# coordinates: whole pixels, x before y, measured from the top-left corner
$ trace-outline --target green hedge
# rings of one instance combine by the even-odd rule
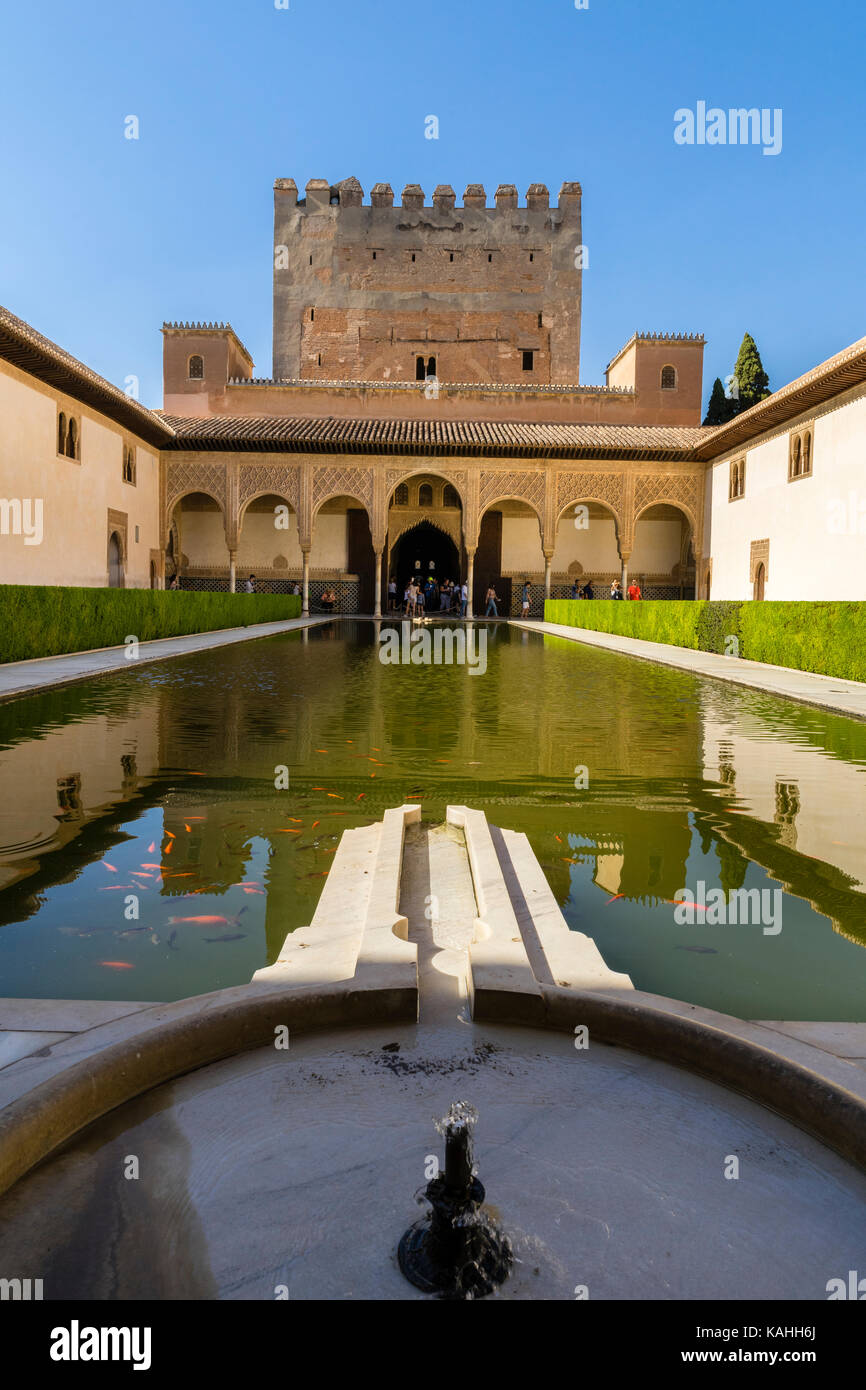
[[[730,638],[737,638],[741,658],[842,678],[866,682],[866,602],[675,601],[548,600],[545,605],[545,620],[562,625],[610,633],[720,654],[731,652]]]
[[[301,614],[300,596],[95,588],[0,585],[0,663],[121,645],[129,635],[143,641],[294,618]]]

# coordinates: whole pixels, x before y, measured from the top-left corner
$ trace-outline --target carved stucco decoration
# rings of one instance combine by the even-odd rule
[[[687,515],[695,533],[700,528],[704,479],[700,476],[683,473],[636,475],[634,491],[634,517],[636,521],[649,506],[666,504],[680,507]]]
[[[315,468],[313,478],[312,511],[314,516],[322,504],[333,497],[345,495],[357,500],[365,506],[371,519],[373,510],[374,472],[373,468],[358,468],[328,465]]]
[[[226,510],[226,471],[224,462],[212,463],[182,461],[177,463],[169,462],[167,466],[166,501],[166,517],[169,518],[174,507],[181,498],[194,492],[204,492],[217,501],[225,516]]]
[[[467,475],[466,470],[460,469],[442,468],[437,465],[424,462],[423,466],[392,468],[387,468],[385,478],[386,483],[385,490],[388,503],[396,487],[414,477],[428,475],[442,479],[455,487],[460,497],[462,506],[466,505],[466,485]]]
[[[242,512],[248,503],[263,495],[274,495],[286,500],[297,513],[299,501],[299,480],[300,470],[299,466],[273,465],[250,465],[242,464],[240,468],[238,497],[239,511]]]
[[[452,511],[448,512],[427,507],[413,508],[401,508],[390,509],[388,532],[389,545],[392,549],[399,537],[423,522],[427,522],[447,535],[456,544],[459,553],[462,541],[460,512]]]
[[[581,503],[594,502],[607,506],[614,516],[618,532],[622,530],[624,515],[624,477],[622,473],[562,471],[557,475],[556,514],[558,520],[567,508]]]
[[[530,470],[486,469],[481,472],[479,502],[479,515],[483,515],[484,511],[492,504],[500,500],[511,498],[524,502],[535,510],[542,523],[545,510],[546,476],[545,470]]]

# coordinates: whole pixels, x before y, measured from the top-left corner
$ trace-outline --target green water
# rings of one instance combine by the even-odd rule
[[[569,925],[593,937],[611,968],[629,973],[637,987],[757,1019],[866,1019],[866,913],[862,878],[866,857],[866,725],[594,649],[503,626],[488,628],[487,669],[382,664],[373,624],[346,622],[151,666],[0,707],[0,996],[169,1000],[241,982],[275,958],[288,931],[310,922],[342,830],[378,819],[386,808],[416,798],[426,820],[442,820],[448,803],[481,807],[493,824],[526,832]],[[716,887],[780,890],[782,930],[770,935],[760,925],[676,925],[672,900],[688,887],[701,902]]]

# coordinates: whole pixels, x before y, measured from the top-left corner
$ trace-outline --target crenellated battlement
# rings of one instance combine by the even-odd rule
[[[426,202],[426,194],[419,183],[404,185],[399,205],[402,209],[450,212],[460,209],[467,211],[508,212],[519,210],[534,212],[550,210],[550,192],[544,183],[532,183],[526,192],[524,204],[520,204],[517,186],[513,184],[499,184],[492,203],[488,203],[486,191],[483,184],[469,184],[464,191],[462,203],[458,203],[455,191],[451,185],[439,184],[433,192],[431,202]],[[364,203],[364,191],[358,179],[353,176],[332,185],[325,179],[311,178],[305,186],[305,197],[299,197],[298,186],[293,178],[277,178],[274,183],[274,191],[281,203],[312,212],[328,207],[337,210],[366,206],[374,209],[393,208],[396,204],[394,190],[388,182],[376,183],[371,190],[369,203]],[[580,182],[566,181],[560,188],[557,207],[562,210],[572,210],[580,201],[582,194]]]

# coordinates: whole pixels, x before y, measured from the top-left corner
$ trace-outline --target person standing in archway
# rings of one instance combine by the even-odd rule
[[[526,620],[529,617],[530,605],[530,597],[531,591],[529,581],[524,581],[522,596],[522,604],[521,617]]]
[[[485,598],[486,600],[486,606],[485,617],[498,617],[497,601],[497,597],[495,589],[492,582],[488,588]]]

